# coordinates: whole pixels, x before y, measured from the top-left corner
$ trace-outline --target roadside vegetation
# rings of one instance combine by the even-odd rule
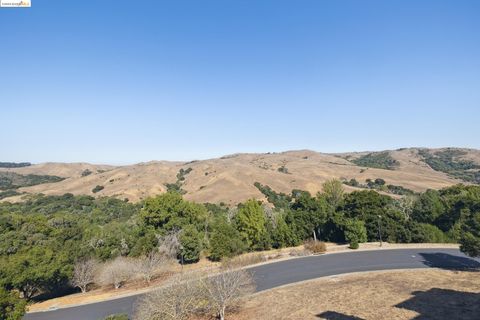
[[[171,264],[190,264],[198,262],[203,255],[214,261],[224,261],[225,268],[244,263],[236,258],[240,253],[295,246],[305,243],[311,252],[324,252],[325,246],[317,240],[349,244],[354,250],[362,242],[379,240],[403,243],[434,242],[460,242],[462,250],[473,256],[480,255],[480,186],[457,185],[437,191],[429,190],[414,197],[395,199],[372,190],[366,190],[344,193],[341,180],[332,180],[325,183],[322,193],[314,195],[295,189],[289,194],[277,193],[267,186],[255,184],[265,194],[270,204],[264,204],[252,199],[231,208],[224,205],[194,203],[184,200],[180,193],[171,191],[136,204],[108,197],[98,198],[68,194],[61,196],[32,196],[29,200],[19,203],[0,202],[0,293],[2,301],[7,301],[11,314],[19,314],[23,302],[17,299],[38,300],[68,293],[75,289],[85,292],[94,286],[109,286],[114,289],[133,279],[147,283],[158,277],[169,273]]]

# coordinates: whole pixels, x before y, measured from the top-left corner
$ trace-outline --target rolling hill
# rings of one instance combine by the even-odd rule
[[[16,186],[15,191],[21,195],[7,197],[2,201],[20,201],[30,194],[60,195],[66,193],[100,196],[111,196],[136,201],[164,192],[169,188],[175,188],[182,191],[187,199],[199,202],[225,203],[231,205],[251,198],[264,199],[263,195],[254,185],[255,181],[269,186],[275,191],[288,193],[293,189],[307,190],[313,194],[321,190],[322,183],[329,179],[336,178],[347,181],[354,179],[363,185],[366,179],[382,179],[388,184],[405,188],[417,192],[431,188],[437,189],[459,183],[480,183],[480,151],[473,149],[447,148],[438,149],[406,148],[392,151],[328,154],[305,150],[260,154],[236,154],[214,159],[186,162],[155,161],[123,166],[98,165],[83,163],[46,163],[10,168],[0,168],[0,179],[8,173],[23,175],[53,176],[65,178],[61,181],[27,186]],[[345,185],[348,192],[359,188]]]

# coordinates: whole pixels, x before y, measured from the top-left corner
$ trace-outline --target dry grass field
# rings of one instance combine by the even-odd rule
[[[322,183],[331,178],[348,179],[354,178],[363,184],[366,179],[382,178],[389,184],[401,186],[416,191],[423,191],[429,188],[437,189],[461,182],[432,169],[422,161],[416,148],[388,152],[400,165],[394,170],[390,170],[360,167],[349,161],[367,153],[326,154],[305,150],[263,154],[238,154],[215,159],[187,162],[178,162],[156,161],[124,166],[95,165],[82,163],[45,163],[22,168],[8,169],[0,169],[0,171],[12,171],[22,174],[44,174],[65,177],[64,181],[21,188],[17,191],[29,193],[43,193],[49,195],[58,195],[66,193],[83,194],[98,196],[114,196],[122,199],[127,198],[131,201],[137,201],[166,191],[165,183],[175,183],[180,169],[192,168],[191,172],[186,175],[182,187],[186,192],[186,199],[201,202],[224,203],[233,205],[250,198],[265,199],[254,185],[255,181],[270,186],[274,191],[289,193],[293,189],[300,189],[309,191],[313,194],[321,190]],[[470,159],[480,164],[480,151],[467,149],[465,159]],[[91,191],[97,185],[104,186],[103,190],[95,194]],[[87,169],[93,173],[87,176],[82,176],[82,172]],[[18,201],[22,197],[16,196],[6,201]],[[356,190],[352,187],[345,186],[346,191]],[[278,168],[286,168],[282,173]]]
[[[301,320],[306,319],[351,320],[366,319],[370,320],[399,319],[426,319],[449,320],[453,319],[472,320],[480,318],[480,276],[479,272],[439,270],[423,270],[387,271],[347,275],[320,279],[280,288],[257,294],[249,298],[242,304],[242,308],[231,316],[230,320],[269,319]]]

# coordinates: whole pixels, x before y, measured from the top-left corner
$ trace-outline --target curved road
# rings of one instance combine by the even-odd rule
[[[327,276],[346,273],[368,271],[395,269],[426,268],[430,267],[445,268],[480,268],[480,259],[468,258],[456,249],[396,249],[394,250],[385,250],[350,252],[307,257],[277,262],[250,268],[253,273],[257,286],[257,292],[296,282]],[[142,295],[136,295],[112,300],[50,311],[30,313],[25,316],[24,320],[93,320],[102,319],[110,314],[123,313],[132,314],[135,301]]]

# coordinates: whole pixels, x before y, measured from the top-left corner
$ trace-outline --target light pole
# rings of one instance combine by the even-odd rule
[[[379,215],[378,216],[378,230],[380,243],[380,247],[382,247],[382,240],[381,225],[381,217],[383,216]]]

